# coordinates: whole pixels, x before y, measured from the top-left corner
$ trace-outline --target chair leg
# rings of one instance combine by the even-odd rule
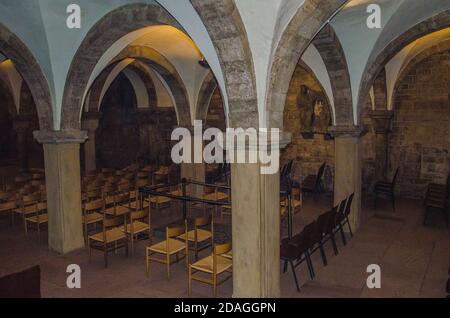
[[[331,239],[334,252],[335,255],[338,255],[339,253],[337,247],[336,241],[333,233],[330,234],[330,239]]]
[[[286,273],[288,265],[288,261],[284,261],[283,269],[283,273]]]
[[[376,211],[377,207],[377,201],[378,197],[377,199],[377,194],[375,191],[374,202],[374,208]]]
[[[192,293],[192,277],[191,268],[189,265],[188,270],[188,296],[191,297]]]
[[[344,230],[342,224],[339,225],[339,230],[341,235],[344,246],[346,246],[347,242]]]
[[[88,246],[89,254],[89,263],[91,263],[92,255],[92,251],[89,240],[88,242]]]
[[[305,257],[307,264],[311,279],[312,280],[314,280],[315,276],[315,274],[312,262],[310,256],[309,252],[305,252]]]
[[[167,254],[166,257],[167,275],[169,281],[170,279],[170,254]]]
[[[217,275],[213,273],[212,276],[213,274],[213,297],[216,298],[217,296]]]
[[[395,202],[395,195],[396,194],[392,193],[392,203],[393,211],[395,212],[396,211]]]
[[[298,292],[300,292],[300,288],[298,282],[297,276],[295,271],[295,267],[292,261],[289,261],[293,273],[294,279],[296,286]],[[288,262],[284,263],[287,264],[287,263]]]
[[[37,223],[37,227],[38,241],[39,245],[41,241],[40,229],[40,225],[41,224]]]
[[[348,217],[346,217],[346,224],[348,225],[350,236],[353,237],[353,233],[351,227]]]
[[[147,278],[149,278],[150,266],[150,260],[148,255],[148,251],[146,249],[146,274]]]
[[[323,245],[320,241],[319,246],[319,247],[322,259],[324,266],[327,266],[328,265],[326,256]]]

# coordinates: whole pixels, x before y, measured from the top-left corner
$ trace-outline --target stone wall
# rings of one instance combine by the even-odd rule
[[[134,162],[138,159],[148,162],[167,164],[170,160],[170,136],[173,129],[177,124],[176,114],[174,108],[166,109],[154,107],[150,109],[138,111],[133,88],[127,78],[122,73],[111,85],[104,97],[100,110],[102,114],[96,134],[96,147],[97,163],[99,167],[122,168]]]
[[[428,182],[444,183],[450,166],[450,50],[442,53],[434,54],[416,65],[409,72],[400,82],[394,96],[394,115],[389,142],[389,160],[390,176],[396,168],[400,166],[399,182],[397,190],[401,196],[417,198],[422,198]]]
[[[316,174],[322,163],[327,162],[327,169],[325,170],[324,183],[327,190],[331,191],[333,188],[334,164],[334,141],[329,139],[322,133],[315,133],[313,132],[305,134],[304,119],[305,115],[309,116],[305,110],[308,100],[302,96],[302,86],[308,87],[314,99],[319,99],[323,101],[325,105],[325,109],[329,114],[329,102],[322,87],[313,74],[306,66],[299,64],[294,73],[290,85],[286,101],[284,112],[284,129],[292,134],[292,143],[283,150],[281,156],[281,165],[286,164],[289,160],[294,160],[292,175],[295,180],[300,182],[307,176],[311,174]]]

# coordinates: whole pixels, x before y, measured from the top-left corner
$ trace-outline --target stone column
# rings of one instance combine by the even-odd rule
[[[391,120],[393,116],[393,112],[386,110],[374,110],[370,115],[376,136],[376,149],[375,168],[375,172],[377,180],[384,180],[386,177],[388,165],[388,139],[391,126]]]
[[[362,187],[361,176],[362,163],[361,152],[361,137],[365,134],[366,130],[360,126],[333,126],[328,130],[335,137],[335,173],[334,196],[334,204],[336,205],[353,193],[355,193],[350,216],[350,221],[353,232],[357,230],[360,224],[361,212],[361,191]]]
[[[34,131],[34,137],[39,143],[43,144],[45,164],[47,195],[47,204],[49,220],[48,224],[49,240],[49,248],[61,254],[65,254],[84,247],[84,243],[82,223],[81,198],[80,171],[80,143],[84,143],[87,137],[87,133],[83,131]]]
[[[19,167],[19,172],[24,173],[28,172],[29,168],[28,161],[28,150],[27,139],[29,131],[30,126],[30,122],[29,118],[24,117],[20,116],[22,117],[17,117],[14,121],[13,126],[17,136],[17,151]]]
[[[82,129],[87,131],[88,138],[84,145],[85,172],[87,174],[97,169],[96,162],[96,131],[98,127],[100,118],[101,118],[101,113],[97,112],[89,112],[83,114],[82,125]]]
[[[261,174],[262,163],[231,163],[232,205],[232,229],[233,251],[233,298],[273,298],[280,297],[280,185],[279,166],[275,174]],[[268,146],[273,150],[282,148],[290,141],[289,137],[281,142],[273,142]]]

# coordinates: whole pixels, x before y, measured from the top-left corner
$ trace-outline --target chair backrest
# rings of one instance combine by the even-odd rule
[[[395,186],[396,184],[397,179],[399,172],[399,168],[397,168],[394,175],[392,182],[392,185]]]
[[[183,225],[172,227],[167,227],[166,230],[167,239],[179,236],[187,233],[187,220],[185,220],[185,224]]]
[[[344,213],[345,216],[349,216],[351,211],[351,208],[355,193],[352,193],[349,197],[347,201],[346,206]]]
[[[323,176],[326,165],[326,163],[323,163],[320,167],[317,174],[316,179],[316,187],[319,184]]]
[[[97,200],[86,203],[84,208],[85,212],[89,213],[89,212],[101,210],[104,210],[105,206],[105,200],[101,199],[99,200]]]
[[[295,236],[294,236],[290,242],[297,247],[297,251],[299,255],[299,256],[303,253],[310,247],[310,243],[311,239],[316,227],[316,221],[313,221],[313,222],[305,226],[301,232]]]
[[[322,238],[324,233],[326,232],[326,228],[328,224],[328,220],[329,216],[327,213],[322,213],[318,218],[316,222],[315,230],[311,237],[311,240],[310,245],[316,244],[316,243],[320,242]]]
[[[215,244],[214,247],[213,252],[216,256],[219,255],[225,254],[231,251],[232,247],[232,243],[230,242],[226,242],[228,243],[220,244]]]
[[[115,217],[111,218],[106,218],[106,214],[104,214],[103,225],[103,230],[105,231],[110,228],[116,227],[124,224],[124,218],[120,216]]]
[[[212,223],[212,216],[207,216],[205,217],[200,217],[195,219],[195,227],[200,227],[204,226],[209,225]]]
[[[40,194],[31,194],[27,195],[25,195],[22,197],[21,204],[25,206],[34,204],[40,201]]]
[[[128,192],[124,193],[118,194],[114,196],[114,200],[115,204],[126,203],[128,203],[130,199],[130,194],[131,193]]]
[[[145,218],[149,216],[149,211],[147,210],[141,210],[137,211],[131,212],[130,217],[131,221],[144,219]]]
[[[1,203],[0,204],[0,211],[8,211],[12,210],[16,208],[16,203],[14,200],[12,201]]]
[[[336,206],[329,211],[325,213],[326,217],[326,222],[324,234],[331,234],[334,229],[335,225],[337,216],[338,207]]]

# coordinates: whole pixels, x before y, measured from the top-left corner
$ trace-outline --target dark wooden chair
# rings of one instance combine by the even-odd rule
[[[317,219],[316,223],[315,230],[311,235],[310,242],[310,255],[314,254],[317,250],[319,250],[321,255],[322,261],[325,267],[328,264],[324,248],[324,234],[327,230],[327,228],[329,220],[329,214],[325,213],[321,215]]]
[[[299,234],[295,235],[292,239],[288,240],[284,240],[280,248],[280,255],[281,259],[284,263],[283,272],[285,273],[289,264],[292,270],[297,291],[301,291],[300,290],[297,277],[295,270],[300,264],[306,261],[311,279],[314,279],[315,275],[309,251],[311,237],[313,232],[314,232],[316,225],[315,221],[305,227]]]
[[[423,224],[426,226],[430,212],[434,210],[439,211],[444,215],[447,227],[449,227],[449,217],[448,204],[450,193],[450,174],[449,174],[446,185],[432,184],[429,185],[427,191],[424,202],[425,208],[425,215]]]
[[[40,275],[40,266],[36,266],[29,269],[16,273],[11,274],[0,278],[0,298],[41,298]]]
[[[349,216],[351,212],[351,208],[353,201],[354,197],[354,193],[350,195],[346,201],[345,205],[345,209],[344,209],[339,213],[337,214],[336,225],[342,236],[343,237],[344,245],[346,244],[345,234],[344,230],[344,226],[347,225],[349,230],[350,236],[353,237],[353,233],[351,227],[349,219]]]
[[[302,191],[305,193],[312,193],[314,197],[315,200],[317,200],[317,196],[322,192],[324,191],[324,188],[322,180],[324,172],[326,167],[326,163],[323,163],[320,167],[317,174],[315,175],[310,175],[306,177],[301,186]]]
[[[374,188],[375,200],[374,199],[375,210],[377,206],[377,200],[379,195],[384,195],[390,197],[391,199],[393,209],[395,212],[395,187],[397,179],[399,172],[399,168],[397,168],[395,172],[394,176],[391,182],[387,181],[377,181]]]

